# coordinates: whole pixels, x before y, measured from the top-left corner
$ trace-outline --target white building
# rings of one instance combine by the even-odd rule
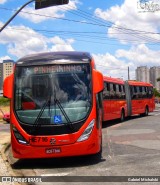
[[[157,83],[157,78],[159,78],[160,76],[160,66],[153,66],[155,67],[151,67],[150,70],[150,80],[154,87],[159,91],[160,91],[160,81],[158,82]]]
[[[139,81],[146,82],[150,83],[150,69],[146,66],[139,66],[141,67],[137,67],[136,72],[136,80]]]

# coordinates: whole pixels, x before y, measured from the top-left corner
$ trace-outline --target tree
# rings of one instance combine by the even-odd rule
[[[157,82],[160,81],[160,76],[158,79],[157,77]]]
[[[154,95],[156,97],[160,97],[160,94],[156,88],[153,89]]]

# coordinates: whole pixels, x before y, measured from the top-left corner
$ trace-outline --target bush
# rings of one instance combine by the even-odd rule
[[[0,97],[0,106],[9,106],[10,102],[10,100],[6,98],[2,97]]]
[[[155,98],[156,97],[160,97],[160,92],[157,92],[159,91],[155,88],[153,89],[154,93]]]

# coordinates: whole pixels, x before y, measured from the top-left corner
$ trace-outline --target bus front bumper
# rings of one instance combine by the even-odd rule
[[[100,138],[99,141],[95,140],[90,141],[90,139],[80,142],[73,143],[75,144],[56,146],[47,146],[49,147],[43,146],[35,146],[25,145],[19,144],[16,140],[12,139],[15,141],[12,141],[12,147],[13,157],[20,159],[33,158],[52,158],[61,157],[78,156],[94,154],[98,153],[100,150]]]

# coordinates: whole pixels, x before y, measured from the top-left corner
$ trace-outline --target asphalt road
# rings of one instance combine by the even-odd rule
[[[55,158],[57,159],[44,159],[22,160],[13,160],[10,154],[9,156],[10,150],[7,154],[13,170],[17,173],[21,175],[28,176],[33,175],[47,177],[49,180],[49,177],[58,177],[63,178],[70,176],[91,176],[88,181],[95,181],[95,177],[99,178],[104,176],[111,177],[110,181],[116,181],[116,176],[152,176],[160,176],[160,109],[157,109],[155,112],[151,113],[146,117],[135,116],[121,123],[117,120],[118,121],[107,122],[103,124],[103,158],[100,160],[94,160],[87,156],[85,157]],[[68,182],[58,182],[55,184],[65,184]],[[79,177],[83,181],[87,181],[83,177]],[[152,182],[147,182],[144,184],[155,184]],[[95,182],[95,184],[103,184],[100,182]],[[82,182],[76,182],[76,184],[82,184]],[[126,184],[128,183],[122,182],[118,184]],[[121,181],[120,177],[117,181]],[[116,184],[112,182],[108,184]],[[35,183],[38,185],[43,183]],[[53,183],[46,183],[48,184],[54,184]],[[131,185],[134,185],[133,181]]]

